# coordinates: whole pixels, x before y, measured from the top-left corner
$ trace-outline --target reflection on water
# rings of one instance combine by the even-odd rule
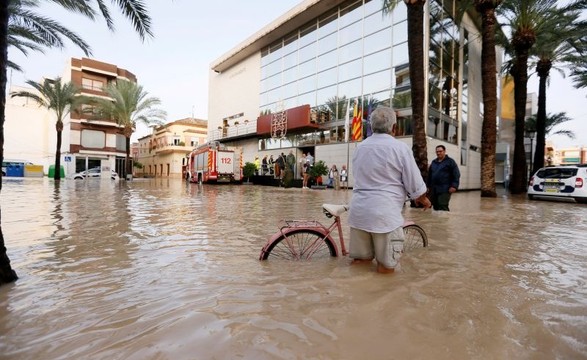
[[[2,359],[86,359],[301,359],[353,359],[428,358],[432,354],[435,359],[566,359],[587,357],[587,282],[585,242],[587,206],[568,203],[528,202],[523,196],[480,200],[477,192],[455,194],[450,213],[406,209],[407,216],[421,224],[429,234],[430,248],[403,257],[401,271],[391,276],[377,275],[372,267],[350,267],[346,258],[318,263],[258,262],[261,247],[283,218],[315,218],[325,222],[320,203],[348,203],[350,191],[283,189],[252,186],[201,186],[168,180],[136,181],[129,183],[63,181],[59,188],[47,179],[4,180],[1,196],[3,227],[12,264],[21,278],[17,283],[0,287],[0,354]]]

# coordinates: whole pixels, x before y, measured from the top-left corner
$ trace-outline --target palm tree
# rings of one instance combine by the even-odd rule
[[[482,78],[483,112],[482,135],[481,143],[482,147],[481,152],[481,197],[497,197],[495,183],[495,160],[496,152],[497,126],[496,122],[497,114],[497,82],[496,75],[497,71],[496,56],[496,42],[495,38],[497,23],[495,12],[497,7],[501,4],[501,0],[474,0],[475,7],[481,16],[482,28],[482,39],[481,68]]]
[[[413,130],[414,128],[412,151],[417,164],[424,179],[426,179],[428,171],[427,148],[425,125],[425,89],[424,54],[424,6],[427,0],[403,0],[407,7],[408,27],[408,47],[412,112]],[[397,4],[397,0],[383,0],[383,13],[391,13]]]
[[[116,121],[118,125],[123,127],[123,133],[126,138],[126,154],[125,179],[127,174],[132,174],[132,168],[130,160],[130,139],[136,127],[137,121],[148,125],[152,125],[161,124],[167,114],[162,110],[154,108],[161,103],[159,99],[155,97],[148,97],[148,93],[144,91],[143,87],[133,82],[125,80],[119,80],[115,83],[109,84],[104,90],[112,100],[108,99],[98,98],[92,99],[89,103],[96,106],[96,110],[101,114],[103,118],[110,118]]]
[[[551,114],[549,113],[545,118],[545,136],[547,137],[553,135],[560,135],[569,137],[571,139],[575,139],[576,137],[575,133],[571,130],[562,129],[553,132],[554,128],[566,122],[574,120],[567,116],[566,112],[558,112],[560,113]],[[527,118],[525,124],[525,128],[529,131],[537,132],[537,115]],[[538,147],[538,144],[535,146]],[[544,165],[540,166],[543,167]]]
[[[584,55],[577,51],[578,47],[576,43],[581,37],[584,31],[577,25],[575,21],[579,16],[579,12],[573,11],[568,14],[568,21],[561,21],[555,32],[539,34],[536,47],[538,58],[536,69],[539,80],[538,111],[535,119],[536,143],[532,168],[536,171],[544,166],[544,157],[546,134],[546,93],[547,83],[551,69],[556,67],[559,63],[567,65],[582,61]]]
[[[9,21],[16,12],[13,7],[26,4],[31,6],[37,1],[15,0],[1,0],[0,5],[0,160],[3,160],[5,109],[8,59],[9,33]],[[152,37],[150,26],[150,18],[142,0],[112,0],[120,9],[125,16],[129,18],[142,40],[147,36]],[[0,213],[0,284],[12,282],[18,278],[15,272],[10,265],[10,261],[7,255],[1,225],[1,211]],[[94,1],[74,0],[53,0],[53,2],[60,4],[67,10],[85,15],[91,19],[95,19],[97,12],[90,6]],[[105,20],[108,27],[113,30],[113,22],[108,7],[103,0],[95,0],[102,16]],[[34,37],[28,37],[31,46],[25,48],[38,50],[34,45],[39,43],[39,39]],[[35,28],[32,26],[28,28],[34,34],[39,34],[34,32]],[[66,37],[75,42],[68,34],[62,34]],[[49,42],[46,46],[53,46]],[[0,192],[2,187],[0,182]]]
[[[57,138],[55,156],[55,171],[54,180],[61,180],[60,170],[61,166],[61,151],[62,141],[63,121],[64,117],[70,112],[71,108],[81,103],[83,98],[78,96],[79,88],[70,82],[62,83],[60,77],[54,80],[50,79],[45,79],[43,83],[39,83],[28,79],[26,83],[37,91],[31,92],[25,90],[11,93],[11,97],[24,97],[32,99],[41,106],[54,111],[57,117],[56,126]]]
[[[518,194],[526,191],[527,174],[526,167],[526,158],[524,146],[524,126],[527,95],[528,69],[528,60],[531,54],[531,50],[535,44],[539,34],[556,31],[561,19],[561,12],[557,7],[557,0],[520,0],[516,1],[505,1],[499,9],[499,13],[505,20],[505,26],[512,30],[507,44],[513,52],[513,58],[511,63],[510,72],[514,80],[515,126],[515,137],[513,167],[510,189],[511,194]]]

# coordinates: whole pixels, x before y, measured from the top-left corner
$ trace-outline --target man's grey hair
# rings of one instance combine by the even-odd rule
[[[397,120],[395,111],[391,107],[380,106],[373,111],[370,116],[370,122],[373,133],[381,133],[390,134],[393,127]]]

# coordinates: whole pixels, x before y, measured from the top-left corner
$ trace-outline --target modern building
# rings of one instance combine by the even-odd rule
[[[407,7],[401,0],[391,13],[382,11],[382,0],[305,0],[295,7],[238,45],[211,64],[209,79],[209,139],[242,147],[245,161],[253,161],[255,156],[274,155],[292,150],[297,157],[308,151],[328,165],[348,166],[357,142],[352,140],[349,124],[355,113],[364,121],[375,107],[381,105],[392,106],[397,110],[400,133],[397,137],[411,146],[412,138],[410,84],[408,58]],[[465,15],[460,23],[456,24],[457,0],[430,0],[425,4],[425,58],[427,82],[426,132],[429,162],[433,159],[435,145],[446,145],[448,154],[458,162],[462,174],[461,189],[480,189],[481,127],[482,122],[481,59],[481,38],[477,20],[473,13]],[[364,126],[362,138],[368,136],[368,128]],[[351,167],[349,186],[354,185]]]
[[[206,142],[208,135],[208,122],[204,120],[192,118],[185,118],[152,128],[152,134],[143,137],[138,140],[138,151],[137,160],[142,165],[142,169],[135,169],[136,176],[162,177],[181,178],[182,174],[182,169],[186,156],[196,147]]]

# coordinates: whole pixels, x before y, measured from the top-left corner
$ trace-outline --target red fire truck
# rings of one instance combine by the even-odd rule
[[[196,148],[188,155],[185,170],[185,177],[187,181],[197,183],[222,182],[226,183],[235,182],[240,182],[242,179],[242,152],[239,148],[233,147],[229,147],[216,141],[211,141]]]

